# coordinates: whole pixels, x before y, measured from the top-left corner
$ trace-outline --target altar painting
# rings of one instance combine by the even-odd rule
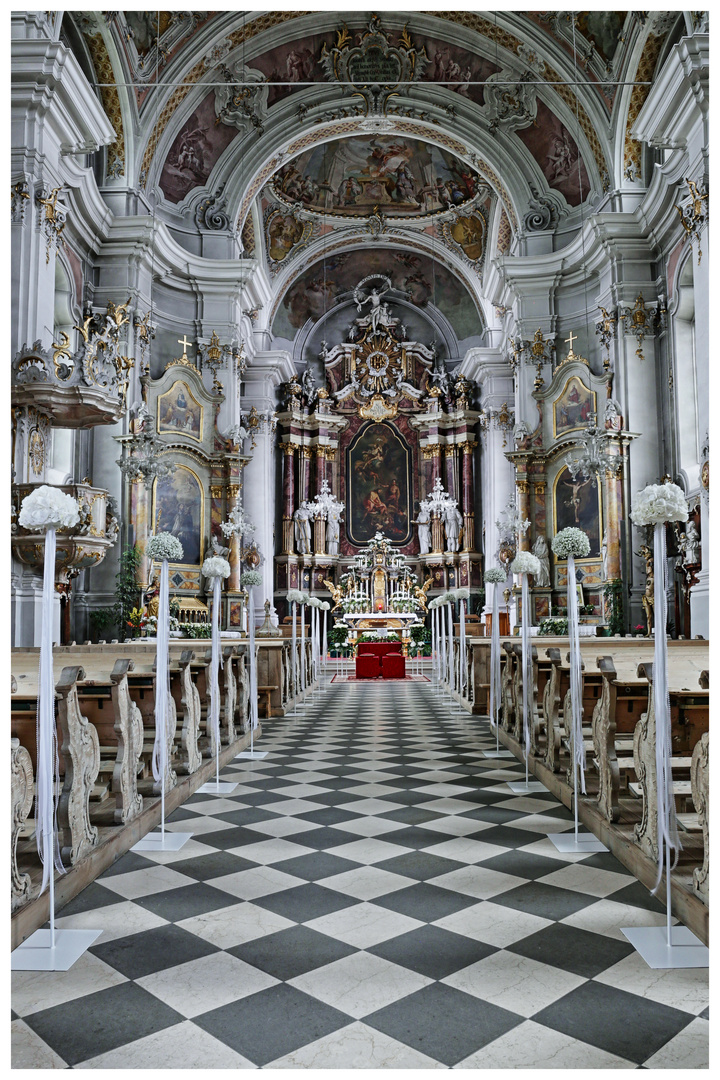
[[[596,395],[584,385],[579,377],[573,375],[567,382],[559,398],[555,400],[553,407],[554,431],[555,436],[586,426],[596,409]]]
[[[346,514],[348,537],[351,543],[358,545],[367,543],[380,530],[395,544],[408,543],[411,534],[410,511],[411,480],[410,475],[411,456],[409,448],[398,432],[387,423],[369,423],[359,434],[348,450],[347,489],[347,509]]]
[[[163,394],[158,397],[158,434],[181,432],[198,440],[202,439],[202,406],[193,396],[187,384],[181,381],[177,381]]]
[[[601,523],[601,493],[599,484],[593,485],[591,480],[574,479],[566,465],[558,474],[554,486],[554,512],[556,533],[567,527],[579,528],[588,534],[590,545],[590,556],[600,555],[602,530]]]
[[[171,474],[156,481],[154,497],[153,517],[154,533],[170,532],[180,541],[183,547],[182,564],[199,565],[202,560],[203,508],[203,495],[200,483],[194,472],[185,466],[177,464]]]

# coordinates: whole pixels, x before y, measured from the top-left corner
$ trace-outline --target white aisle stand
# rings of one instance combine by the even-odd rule
[[[168,733],[171,702],[169,667],[169,564],[167,558],[161,558],[161,564],[156,651],[155,739],[153,750],[152,765],[153,779],[161,785],[161,809],[160,832],[150,832],[129,850],[139,852],[153,851],[164,852],[180,850],[194,834],[182,832],[167,832],[165,828],[165,787],[170,765],[168,758]],[[160,534],[149,541],[159,539],[170,534]],[[148,554],[152,557],[152,549]]]
[[[219,624],[221,603],[222,576],[216,573],[212,578],[211,654],[210,677],[210,707],[206,726],[211,730],[215,754],[215,780],[207,782],[198,789],[198,793],[206,794],[229,795],[239,786],[236,782],[221,782],[219,776],[219,768],[221,741],[219,712],[220,713],[219,669],[222,665]],[[230,568],[227,563],[228,573]]]
[[[529,704],[532,699],[531,690],[533,673],[532,666],[532,648],[530,635],[528,571],[518,573],[521,579],[522,599],[522,613],[521,636],[522,645],[521,658],[523,677],[523,697],[522,704],[524,753],[525,763],[525,781],[509,782],[508,786],[514,794],[523,794],[535,791],[546,791],[545,785],[538,781],[529,781],[529,772],[530,735],[528,717]]]
[[[493,600],[491,634],[490,681],[490,700],[489,715],[491,730],[494,726],[496,737],[496,750],[483,751],[486,758],[510,758],[514,756],[511,751],[505,749],[501,750],[499,744],[499,723],[501,678],[499,616],[499,603],[498,590],[501,584],[495,580],[493,584]]]
[[[40,893],[49,885],[49,929],[37,929],[11,953],[11,969],[15,971],[67,971],[102,933],[102,929],[55,929],[55,910],[54,868],[64,872],[60,857],[56,834],[54,784],[57,771],[57,741],[54,708],[54,683],[52,642],[56,541],[56,529],[54,525],[45,528],[45,539],[39,681],[38,688],[36,806],[38,853],[44,867]],[[63,505],[65,514],[72,515],[74,503],[74,520],[67,523],[72,524],[78,522],[77,505],[71,497],[57,492],[70,501]],[[43,489],[37,489],[23,501],[23,509],[31,497]]]
[[[654,619],[655,631],[653,677],[653,695],[655,712],[656,740],[658,861],[658,875],[654,891],[660,887],[664,867],[666,892],[666,927],[621,927],[622,932],[652,969],[709,967],[709,949],[684,925],[672,926],[671,895],[671,869],[674,864],[670,851],[675,850],[675,861],[680,847],[675,816],[671,761],[671,725],[668,687],[666,622],[667,618],[665,520],[687,520],[685,496],[675,484],[657,486],[677,490],[677,516],[660,520],[653,516],[646,520],[634,508],[631,516],[635,525],[654,524]],[[647,493],[646,488],[640,495],[639,500]],[[685,518],[679,516],[684,508]]]
[[[579,642],[579,623],[574,554],[569,554],[567,560],[567,594],[568,630],[570,649],[571,748],[573,764],[573,785],[574,831],[547,835],[559,852],[586,853],[608,851],[607,847],[590,832],[579,833],[579,796],[578,781],[585,795],[585,753],[582,726],[582,664]]]
[[[295,600],[291,600],[291,607],[292,626],[291,649],[291,676],[292,686],[293,708],[289,715],[296,716],[297,714],[298,673],[297,656],[297,642],[296,619],[297,604]]]
[[[259,726],[258,707],[257,668],[257,660],[255,634],[255,615],[253,585],[247,583],[248,597],[248,648],[250,668],[249,673],[249,694],[250,698],[249,713],[251,740],[249,750],[243,751],[236,755],[236,759],[253,760],[261,760],[268,756],[268,751],[255,751],[254,746],[254,731]]]

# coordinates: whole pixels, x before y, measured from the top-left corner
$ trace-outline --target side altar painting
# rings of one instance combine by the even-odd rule
[[[181,381],[177,381],[163,394],[158,396],[157,404],[158,410],[158,417],[157,428],[159,434],[180,432],[202,441],[202,407],[193,395],[188,385]]]
[[[203,493],[198,477],[187,467],[177,464],[171,474],[156,481],[153,514],[154,532],[168,531],[174,534],[183,545],[183,564],[197,565],[202,562]]]
[[[555,533],[567,527],[579,528],[588,534],[590,542],[590,556],[600,556],[602,531],[601,520],[601,499],[600,488],[590,480],[574,480],[566,465],[558,474],[554,486]]]
[[[554,435],[558,436],[572,430],[585,427],[596,410],[596,394],[585,386],[578,376],[572,376],[568,380],[562,392],[553,405]]]
[[[412,528],[410,519],[411,479],[411,452],[401,434],[389,423],[370,423],[363,427],[347,450],[347,507],[346,516],[348,537],[353,544],[364,545],[380,530],[393,544],[406,544],[411,536]]]

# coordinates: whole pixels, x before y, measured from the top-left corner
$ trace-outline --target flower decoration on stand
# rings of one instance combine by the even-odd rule
[[[489,710],[491,727],[495,727],[496,735],[496,755],[499,755],[499,727],[497,715],[500,699],[500,675],[499,608],[498,587],[506,581],[507,572],[499,567],[491,567],[486,572],[484,578],[485,583],[493,585],[492,621],[491,625],[490,696]]]
[[[248,591],[248,634],[249,668],[250,716],[251,741],[250,754],[254,754],[254,730],[259,726],[258,705],[257,674],[257,661],[255,645],[255,610],[253,588],[262,584],[262,576],[257,570],[249,570],[242,573],[240,580],[242,587]]]
[[[570,677],[571,731],[575,820],[575,837],[578,844],[578,769],[580,773],[581,792],[586,794],[585,771],[586,763],[582,725],[582,663],[580,654],[578,604],[576,584],[575,559],[587,557],[590,552],[589,538],[585,532],[575,527],[567,527],[559,532],[552,540],[551,547],[556,558],[567,560],[567,596],[568,630],[570,649]]]
[[[461,587],[455,591],[456,598],[460,605],[460,656],[459,689],[461,693],[464,686],[467,672],[466,641],[466,613],[467,603],[470,597],[470,589],[467,587]]]
[[[678,835],[672,784],[671,757],[672,752],[667,669],[667,649],[666,540],[665,523],[676,521],[688,521],[687,499],[681,489],[673,483],[646,486],[635,498],[630,516],[635,526],[654,527],[654,594],[655,628],[653,677],[654,708],[656,731],[658,874],[655,889],[659,887],[664,867],[666,873],[667,895],[668,943],[670,946],[670,871],[675,864],[681,847]],[[671,849],[675,853],[671,865],[670,858]]]
[[[300,605],[301,609],[303,641],[304,643],[304,616],[302,616],[302,610],[307,598],[305,593],[297,589],[289,589],[287,595],[287,601],[291,605],[292,627],[292,670],[293,698],[295,699],[299,688],[296,639],[297,635],[296,624],[296,605]],[[301,669],[304,669],[304,664],[301,656]],[[293,716],[295,713],[295,700],[293,703]]]
[[[49,885],[49,900],[51,947],[55,948],[56,934],[55,925],[54,876],[53,865],[59,872],[64,873],[56,834],[54,788],[58,752],[55,716],[55,688],[53,668],[53,610],[55,591],[56,529],[74,527],[79,521],[79,508],[76,500],[58,489],[47,485],[40,485],[22,500],[18,521],[23,528],[45,532],[41,632],[37,713],[37,757],[36,798],[37,848],[43,867],[40,893]]]
[[[511,573],[519,575],[521,579],[522,601],[522,619],[521,630],[522,648],[523,694],[522,708],[526,773],[526,787],[528,783],[528,778],[530,743],[530,736],[528,720],[528,688],[532,686],[532,655],[530,645],[530,608],[528,577],[529,573],[536,576],[540,573],[541,568],[539,559],[530,552],[522,550],[517,553],[510,566]]]
[[[216,788],[220,785],[219,774],[220,735],[219,719],[220,705],[220,695],[218,679],[219,668],[222,664],[220,648],[220,631],[219,627],[222,580],[230,577],[230,563],[221,556],[212,556],[205,559],[202,565],[202,575],[212,582],[211,653],[210,688],[210,727],[216,764]]]
[[[169,562],[180,562],[183,556],[183,545],[172,533],[164,532],[153,536],[147,541],[146,552],[148,558],[161,563],[157,632],[156,661],[155,736],[152,761],[153,777],[161,786],[161,835],[164,840],[165,826],[165,790],[170,765],[167,734],[169,721],[170,699],[169,654]]]

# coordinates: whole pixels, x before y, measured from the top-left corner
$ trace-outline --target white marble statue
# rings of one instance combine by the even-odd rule
[[[691,519],[686,527],[685,540],[684,561],[685,565],[691,566],[700,564],[701,560],[700,551],[700,538],[699,531],[694,523]]]
[[[533,553],[538,559],[540,563],[540,571],[535,580],[535,587],[544,588],[550,588],[549,548],[545,536],[541,534],[537,538],[533,546]]]
[[[420,554],[427,554],[431,552],[431,521],[428,504],[423,500],[420,504],[420,510],[417,518],[413,523],[418,524],[418,534],[420,549]]]
[[[463,521],[462,515],[458,509],[456,504],[450,504],[445,511],[443,516],[444,520],[446,539],[446,547],[448,552],[457,552],[459,549],[460,537],[460,531]]]
[[[294,513],[295,533],[295,537],[297,548],[299,554],[312,554],[312,542],[310,521],[311,515],[310,509],[307,502],[303,501]]]
[[[329,556],[339,556],[340,522],[343,511],[343,507],[339,504],[331,505],[328,515],[326,539],[327,543],[327,552]]]
[[[602,564],[603,578],[606,582],[608,579],[608,536],[607,529],[605,529],[603,535],[601,552],[602,554]]]

